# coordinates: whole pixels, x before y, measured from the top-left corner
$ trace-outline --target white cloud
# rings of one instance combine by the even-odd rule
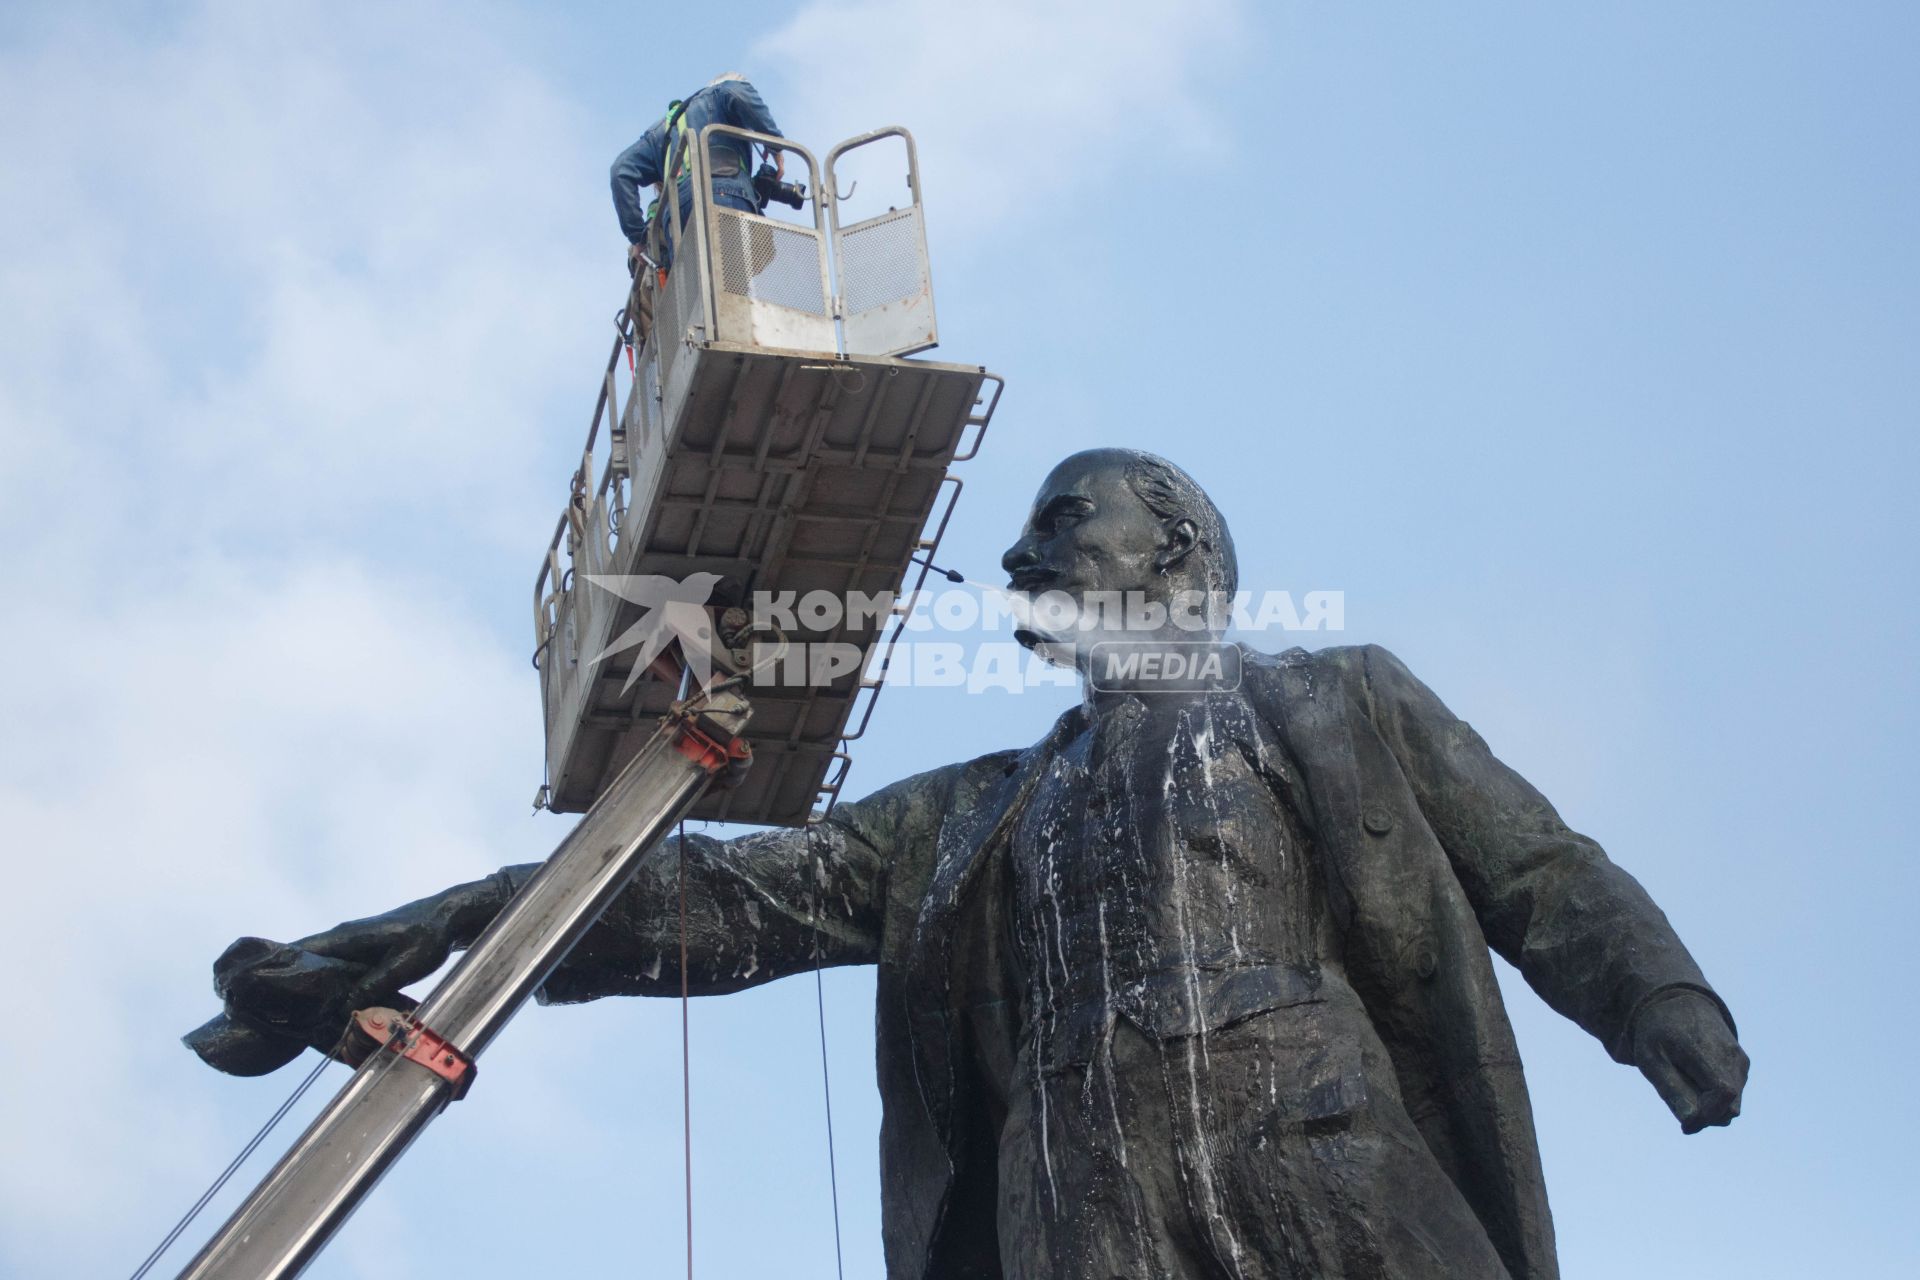
[[[481,614],[462,602],[480,565],[532,568],[590,397],[619,281],[610,216],[598,198],[605,159],[585,154],[576,106],[529,71],[510,40],[472,28],[460,7],[304,11],[214,3],[144,20],[72,10],[45,17],[31,40],[0,48],[0,109],[15,147],[0,186],[0,586],[0,835],[11,853],[0,957],[13,979],[0,1045],[10,1086],[0,1098],[0,1143],[23,1158],[0,1170],[0,1256],[32,1274],[92,1274],[130,1265],[234,1144],[293,1083],[225,1081],[194,1061],[175,1038],[213,1011],[207,965],[236,933],[290,937],[547,851],[559,824],[526,820],[539,769],[540,720],[517,599]],[[452,565],[430,558],[451,546],[484,550]]]
[[[1197,0],[1193,3],[995,0],[963,5],[927,0],[826,0],[806,7],[755,46],[751,66],[786,132],[819,147],[884,124],[905,124],[917,137],[932,219],[944,232],[975,233],[1003,222],[1021,205],[1108,197],[1129,166],[1140,181],[1169,180],[1193,157],[1218,155],[1222,125],[1208,108],[1202,69],[1231,48],[1246,27],[1246,6],[1238,0]],[[1129,197],[1149,208],[1166,190],[1128,186]]]
[[[377,580],[352,565],[305,564],[276,581],[214,565],[160,597],[76,611],[68,598],[26,603],[0,645],[0,663],[38,678],[6,685],[0,716],[10,728],[0,752],[0,826],[14,849],[9,920],[0,934],[0,965],[15,976],[0,1049],[11,1065],[0,1117],[10,1148],[37,1153],[0,1173],[0,1211],[18,1241],[28,1224],[75,1219],[166,1174],[218,1165],[208,1140],[210,1091],[178,1089],[189,1060],[171,1040],[212,1011],[205,966],[229,937],[248,930],[286,938],[367,909],[374,898],[412,896],[529,854],[540,835],[515,817],[532,791],[534,754],[510,747],[538,734],[518,655],[502,651],[478,626],[409,583]],[[84,1052],[46,1052],[49,1028],[83,1029]]]
[[[166,505],[190,487],[191,502],[171,512],[208,537],[243,526],[312,535],[318,527],[349,531],[375,508],[390,512],[456,494],[477,505],[526,502],[537,412],[563,370],[584,400],[616,287],[589,255],[610,243],[611,219],[579,191],[602,180],[603,158],[586,154],[576,109],[453,9],[292,11],[217,4],[188,11],[159,34],[75,17],[39,45],[0,57],[0,113],[27,143],[0,183],[0,235],[10,245],[0,280],[12,302],[0,367],[9,418],[0,491],[13,515],[43,507],[49,470],[86,471],[117,500]],[[124,482],[149,466],[166,468],[174,491]]]

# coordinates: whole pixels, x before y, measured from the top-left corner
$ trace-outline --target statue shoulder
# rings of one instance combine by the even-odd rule
[[[958,780],[981,783],[989,783],[1014,771],[1022,758],[1031,748],[1009,748],[991,752],[951,767],[958,772]]]
[[[1309,696],[1317,689],[1337,684],[1356,694],[1363,694],[1372,675],[1383,663],[1402,670],[1397,658],[1379,645],[1341,645],[1310,650],[1296,646],[1277,653],[1266,653],[1241,644],[1243,679],[1257,691],[1272,695],[1292,684]]]
[[[1022,749],[1007,749],[987,753],[969,760],[944,765],[893,781],[855,800],[841,803],[835,810],[836,819],[863,829],[895,827],[923,822],[949,809],[957,796],[979,790],[994,783],[1014,769],[1023,753]]]

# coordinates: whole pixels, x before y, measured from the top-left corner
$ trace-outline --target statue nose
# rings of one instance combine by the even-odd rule
[[[1030,567],[1038,563],[1039,557],[1032,538],[1023,537],[1003,555],[1001,562],[1002,568],[1010,575],[1025,567]]]

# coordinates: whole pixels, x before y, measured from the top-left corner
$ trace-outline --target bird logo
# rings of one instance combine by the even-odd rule
[[[648,611],[588,661],[588,666],[637,646],[639,652],[621,691],[629,691],[668,644],[678,639],[681,655],[696,688],[706,686],[712,674],[713,623],[706,606],[721,575],[699,571],[682,580],[662,575],[586,575],[591,584]]]

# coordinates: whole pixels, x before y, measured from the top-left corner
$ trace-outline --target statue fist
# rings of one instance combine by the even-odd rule
[[[467,946],[511,898],[511,884],[501,875],[448,890],[381,915],[346,923],[286,946],[257,938],[240,938],[215,963],[215,986],[226,1012],[185,1036],[186,1043],[210,1065],[231,1074],[256,1075],[279,1068],[309,1046],[331,1053],[355,1010],[374,1004],[408,1010],[415,1004],[400,989],[431,974],[457,949]]]
[[[1638,1010],[1632,1029],[1633,1060],[1663,1098],[1688,1135],[1710,1126],[1725,1126],[1740,1114],[1741,1099],[1750,1063],[1720,1007],[1704,993],[1682,987],[1656,996]]]
[[[430,975],[446,961],[456,944],[452,910],[446,900],[460,890],[447,892],[373,917],[347,922],[291,944],[300,951],[353,965],[357,978],[345,995],[350,1009],[386,1001],[402,988]]]

